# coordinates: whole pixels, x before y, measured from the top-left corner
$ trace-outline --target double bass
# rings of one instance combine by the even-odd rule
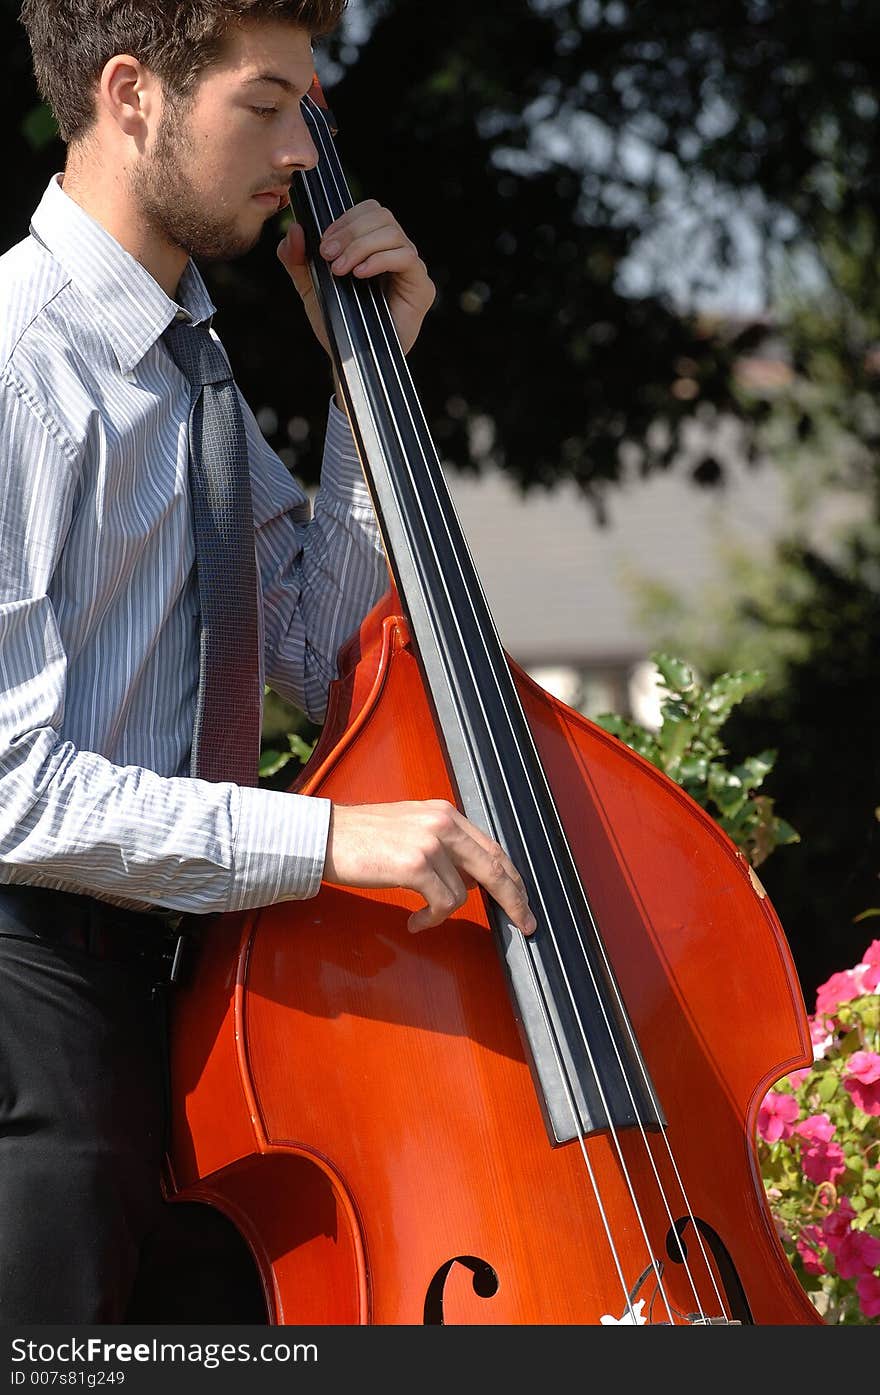
[[[539,928],[526,939],[478,888],[442,927],[410,935],[411,893],[323,886],[315,898],[217,918],[174,1000],[171,1021],[171,1121],[165,1181],[167,1201],[219,1219],[238,1244],[266,1324],[555,1324],[710,1325],[822,1323],[787,1261],[766,1202],[754,1144],[758,1106],[770,1085],[813,1059],[801,990],[780,922],[753,869],[708,814],[656,767],[536,684],[502,648],[380,287],[330,274],[316,250],[323,230],[352,204],[335,145],[335,125],[316,81],[303,109],[321,158],[314,170],[296,174],[291,202],[305,232],[340,386],[382,532],[390,572],[388,593],[342,649],[322,734],[292,791],[345,803],[447,798],[503,846],[524,879]]]

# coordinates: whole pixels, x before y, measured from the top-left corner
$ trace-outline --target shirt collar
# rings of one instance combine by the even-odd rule
[[[102,327],[115,353],[122,373],[132,371],[182,309],[195,324],[210,322],[216,310],[194,261],[189,260],[177,288],[178,302],[169,297],[150,273],[62,189],[59,175],[54,175],[32,219],[31,230],[62,267],[93,309],[95,322]]]

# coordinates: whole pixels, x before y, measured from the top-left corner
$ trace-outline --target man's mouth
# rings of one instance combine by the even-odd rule
[[[257,193],[252,197],[257,201],[268,206],[274,205],[278,210],[287,203],[289,198],[289,188],[285,186],[282,188],[277,188]]]

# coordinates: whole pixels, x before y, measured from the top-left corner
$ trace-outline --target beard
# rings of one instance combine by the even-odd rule
[[[204,196],[197,194],[187,169],[196,158],[185,127],[184,109],[166,102],[152,154],[132,177],[132,189],[145,219],[156,234],[201,261],[222,261],[235,259],[249,252],[259,241],[262,229],[244,234],[231,215],[225,217],[205,206]]]

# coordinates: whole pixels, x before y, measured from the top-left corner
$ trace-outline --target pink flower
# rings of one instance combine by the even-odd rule
[[[816,1016],[831,1015],[837,1007],[861,996],[865,990],[861,985],[861,977],[854,968],[835,973],[823,984],[818,987],[816,1001]]]
[[[822,1232],[827,1246],[834,1254],[845,1235],[849,1232],[851,1223],[856,1214],[849,1198],[844,1196],[841,1200],[837,1209],[825,1217],[822,1223]]]
[[[867,1051],[857,1051],[846,1061],[846,1074],[843,1082],[858,1108],[871,1115],[880,1115],[880,1055]]]
[[[866,950],[860,963],[856,965],[854,971],[858,975],[862,993],[876,992],[880,983],[880,940],[875,940]]]
[[[819,1142],[827,1143],[834,1137],[835,1127],[826,1113],[822,1113],[809,1116],[795,1126],[793,1131],[805,1138]]]
[[[835,1127],[826,1113],[809,1116],[793,1127],[792,1132],[805,1140],[801,1150],[801,1166],[805,1176],[815,1183],[833,1182],[845,1172],[844,1152],[839,1145],[831,1141],[835,1132]]]
[[[802,1149],[801,1164],[804,1174],[812,1181],[818,1184],[825,1182],[833,1183],[846,1171],[843,1150],[837,1143],[816,1142],[810,1144]]]
[[[875,940],[865,951],[862,960],[851,968],[834,974],[818,988],[816,1002],[816,1018],[831,1017],[837,1007],[865,994],[877,992],[880,987],[880,940]]]
[[[801,1258],[805,1271],[812,1275],[819,1275],[827,1272],[819,1257],[821,1250],[825,1247],[822,1232],[817,1225],[808,1225],[803,1227],[796,1241],[796,1248]]]
[[[823,1018],[815,1016],[809,1019],[811,1041],[813,1046],[813,1057],[815,1061],[823,1058],[833,1041],[833,1035],[828,1029],[827,1024]]]
[[[836,1269],[841,1278],[860,1278],[870,1276],[874,1268],[880,1264],[880,1240],[863,1231],[851,1229],[843,1238],[835,1252]]]
[[[792,1072],[786,1077],[786,1083],[790,1086],[792,1090],[797,1090],[811,1074],[810,1068],[805,1068],[800,1070]]]
[[[799,1107],[794,1095],[771,1090],[765,1097],[760,1108],[758,1118],[758,1132],[767,1143],[774,1143],[783,1138],[788,1138],[792,1132],[791,1124],[799,1116]]]
[[[873,1275],[868,1275],[859,1279],[856,1286],[862,1313],[867,1318],[880,1316],[880,1278]]]

